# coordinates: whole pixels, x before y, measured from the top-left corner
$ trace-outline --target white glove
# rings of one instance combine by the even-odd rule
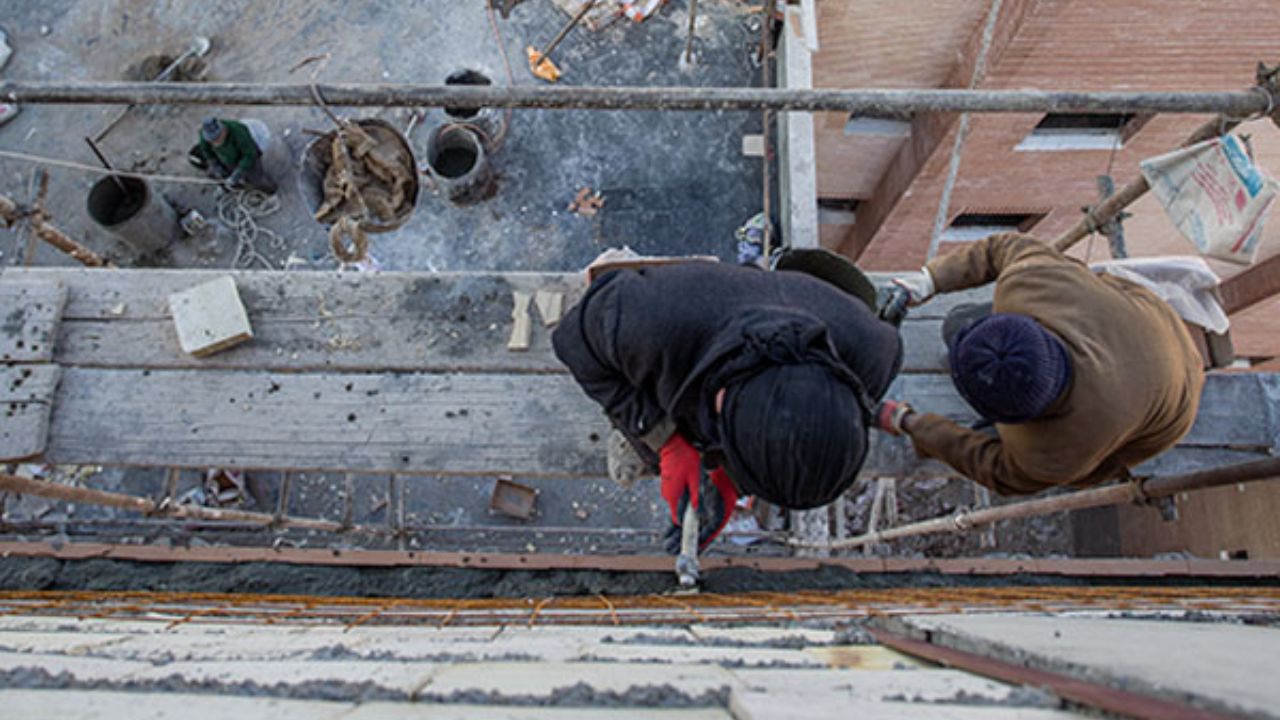
[[[909,296],[908,305],[913,307],[922,304],[930,299],[935,293],[935,286],[933,278],[927,268],[922,268],[921,275],[917,277],[901,277],[893,279],[893,283],[907,291]]]

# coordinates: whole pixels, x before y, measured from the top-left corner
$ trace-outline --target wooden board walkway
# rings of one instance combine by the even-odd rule
[[[3,271],[0,284],[41,282],[65,288],[66,302],[51,358],[62,373],[52,398],[44,460],[65,463],[381,472],[415,475],[513,475],[559,477],[602,477],[607,422],[550,353],[548,328],[535,318],[532,348],[522,352],[507,351],[513,290],[552,289],[568,293],[567,304],[582,290],[579,277],[566,274],[441,274],[233,273],[256,331],[252,342],[201,361],[181,353],[165,306],[168,293],[226,273],[189,271],[31,269]],[[1168,473],[1269,456],[1280,446],[1280,375],[1240,373],[1211,376],[1196,426],[1181,446],[1144,468]],[[974,417],[942,371],[943,348],[937,329],[946,310],[958,302],[984,299],[980,294],[947,296],[914,312],[903,333],[910,361],[892,391],[925,409],[970,422]],[[943,466],[919,460],[907,441],[874,433],[868,475],[948,475]]]

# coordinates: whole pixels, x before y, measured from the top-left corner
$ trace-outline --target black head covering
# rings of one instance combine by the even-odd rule
[[[763,313],[753,321],[741,323],[741,344],[704,386],[704,427],[713,422],[727,472],[742,492],[783,507],[802,510],[830,503],[852,484],[868,452],[867,425],[873,406],[861,382],[837,356],[824,326],[815,316],[791,311],[773,314]],[[714,416],[714,394],[721,388],[726,390],[721,414]]]

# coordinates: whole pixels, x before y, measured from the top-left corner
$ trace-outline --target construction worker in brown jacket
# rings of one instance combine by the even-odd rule
[[[1001,233],[929,262],[921,277],[894,281],[909,292],[911,305],[922,303],[934,294],[957,291],[996,281],[993,304],[960,306],[949,314],[943,328],[951,374],[956,388],[980,416],[994,424],[994,433],[965,427],[937,414],[917,413],[906,403],[888,399],[878,409],[877,425],[888,432],[909,435],[920,456],[939,459],[976,482],[1001,494],[1027,494],[1059,486],[1085,487],[1127,474],[1128,469],[1174,446],[1194,423],[1204,379],[1202,359],[1181,319],[1166,303],[1144,288],[1114,276],[1096,274],[1081,263],[1026,235]]]

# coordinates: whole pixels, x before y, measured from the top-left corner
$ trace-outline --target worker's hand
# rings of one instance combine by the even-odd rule
[[[935,294],[936,290],[934,280],[927,268],[922,268],[921,277],[901,277],[893,279],[894,284],[908,292],[908,305],[912,307],[925,303]]]
[[[244,188],[244,172],[241,168],[237,168],[226,178],[225,183],[228,189],[237,190]]]
[[[704,551],[725,528],[732,516],[740,495],[724,469],[717,469],[709,473],[703,473],[696,494],[692,496],[698,518],[698,552]],[[681,523],[685,508],[690,500],[690,495],[684,494],[675,508],[675,519],[664,535],[664,546],[668,553],[675,555],[680,554],[683,529]]]
[[[691,495],[693,499],[694,507],[698,507],[697,494],[701,472],[701,462],[700,453],[678,432],[674,432],[660,450],[660,465],[661,493],[669,507],[672,522],[679,526],[682,516],[681,500]]]
[[[905,429],[904,424],[909,415],[914,414],[914,409],[906,402],[889,399],[880,403],[876,411],[876,425],[880,430],[896,436],[904,434]]]

